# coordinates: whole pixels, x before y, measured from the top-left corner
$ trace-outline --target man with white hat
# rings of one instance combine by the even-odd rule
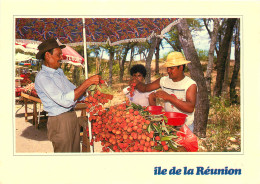
[[[167,71],[168,75],[160,78],[149,84],[145,84],[137,81],[130,81],[137,83],[136,88],[141,92],[147,92],[155,90],[160,88],[163,90],[159,90],[153,94],[154,99],[154,104],[150,105],[156,105],[155,98],[162,98],[165,102],[165,112],[180,112],[188,115],[186,119],[185,124],[193,131],[194,126],[193,122],[194,118],[194,112],[196,100],[197,90],[197,86],[196,82],[189,77],[184,75],[185,64],[191,63],[187,61],[180,52],[171,52],[167,57],[166,63],[162,66],[167,67]]]
[[[78,87],[72,84],[66,77],[60,67],[62,58],[62,53],[61,49],[65,48],[65,45],[59,45],[55,39],[49,39],[42,42],[38,47],[39,51],[36,56],[37,59],[43,59],[43,63],[41,71],[37,75],[35,81],[35,87],[36,91],[42,102],[44,110],[48,113],[47,134],[50,141],[52,141],[54,152],[80,152],[80,129],[76,113],[74,110],[75,102],[82,97],[88,87],[93,84],[99,84],[101,77],[97,75],[95,75],[86,80]]]

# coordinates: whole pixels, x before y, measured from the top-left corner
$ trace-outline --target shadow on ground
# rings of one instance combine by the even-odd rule
[[[18,118],[25,117],[25,113],[18,113],[20,114],[17,114],[14,116]]]
[[[29,126],[25,129],[23,131],[21,135],[21,136],[26,138],[29,139],[39,141],[44,141],[48,140],[47,135],[47,129],[46,122],[40,122],[38,126],[38,129],[33,125],[32,120],[28,120],[30,121],[26,122],[31,124],[31,126]]]

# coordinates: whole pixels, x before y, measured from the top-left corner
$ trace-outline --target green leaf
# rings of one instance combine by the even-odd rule
[[[163,147],[160,145],[156,146],[154,146],[154,149],[158,150],[162,150]]]
[[[153,124],[151,125],[155,128],[156,132],[158,132],[160,135],[162,131],[161,130],[159,127]]]
[[[177,138],[177,136],[171,135],[169,136],[167,136],[161,137],[161,141],[169,141],[173,139],[173,138]]]
[[[163,120],[162,123],[162,129],[163,131],[164,129],[169,136],[169,131],[168,131],[164,122]]]
[[[156,131],[157,132],[156,128],[153,124],[152,122],[150,125],[152,130]]]
[[[142,116],[149,116],[150,113],[146,111],[142,110],[141,113]]]
[[[174,150],[177,151],[177,146],[175,145],[170,141],[167,143],[169,143],[169,147]]]
[[[162,120],[162,118],[151,118],[150,122],[151,121],[157,121],[157,122]]]
[[[97,85],[92,85],[87,89],[90,91],[91,91],[95,90],[96,86]]]
[[[156,129],[153,124],[152,122],[150,125],[150,126],[152,130],[156,131]]]
[[[101,91],[102,90],[99,85],[96,85],[97,90]]]
[[[169,129],[168,130],[175,132],[176,132],[178,131],[174,128],[172,127],[174,126],[168,125],[165,126]]]
[[[96,91],[91,91],[91,96],[93,96],[95,92]]]
[[[143,110],[143,107],[140,105],[138,105],[134,103],[132,103],[133,110],[134,109],[139,110]]]
[[[149,124],[147,129],[150,134],[151,130],[152,123]]]
[[[131,106],[127,107],[126,110],[130,111],[128,110],[133,109],[133,107]]]
[[[164,115],[163,114],[163,118],[166,124],[168,122],[168,118]]]

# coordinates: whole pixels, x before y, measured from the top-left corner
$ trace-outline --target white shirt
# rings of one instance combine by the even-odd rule
[[[144,107],[145,106],[149,106],[149,101],[148,99],[149,95],[153,92],[148,92],[142,93],[135,89],[134,92],[134,93],[133,97],[130,97],[130,94],[128,90],[127,89],[131,87],[129,86],[123,89],[123,93],[128,97],[130,101],[138,105],[140,105]]]
[[[160,79],[160,85],[162,89],[163,90],[169,94],[174,94],[179,100],[186,101],[186,93],[188,89],[192,84],[196,84],[196,82],[190,78],[186,76],[185,76],[183,80],[176,82],[169,78],[169,76],[165,76]],[[178,109],[172,104],[169,102],[165,102],[165,111],[168,112],[179,112],[188,115],[185,122],[186,125],[190,125],[193,123],[194,119],[194,111],[191,113],[184,112]]]

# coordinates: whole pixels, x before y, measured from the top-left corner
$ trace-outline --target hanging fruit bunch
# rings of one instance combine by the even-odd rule
[[[113,99],[113,95],[107,94],[101,92],[101,89],[99,85],[93,85],[89,87],[88,91],[88,95],[85,99],[84,103],[86,104],[87,108],[86,107],[86,112],[92,114],[101,113],[98,111],[103,111],[104,109],[103,105],[107,103],[111,100]],[[105,82],[102,80],[101,79],[100,84],[102,84]]]
[[[134,96],[134,92],[136,84],[137,83],[132,83],[129,88],[126,89],[129,91],[130,95],[130,97],[133,97]]]

